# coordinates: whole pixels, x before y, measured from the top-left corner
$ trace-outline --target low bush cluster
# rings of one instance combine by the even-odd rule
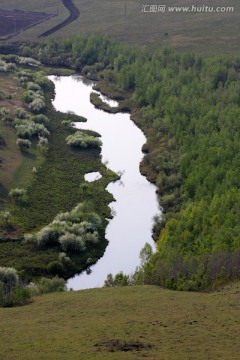
[[[56,292],[61,292],[66,290],[66,283],[64,279],[60,278],[56,276],[52,278],[44,278],[46,277],[41,278],[39,282],[37,284],[33,283],[30,283],[27,287],[27,288],[30,292],[31,296],[37,296],[43,294],[51,293]]]
[[[34,76],[30,73],[26,71],[21,71],[19,72],[18,73],[16,78],[22,85],[25,84],[27,82],[31,81],[33,77]]]
[[[101,229],[102,223],[100,218],[97,214],[88,211],[87,206],[83,203],[76,206],[72,211],[58,214],[51,224],[41,229],[36,235],[29,234],[25,235],[25,239],[27,242],[36,243],[40,247],[46,247],[59,246],[61,250],[69,254],[76,253],[80,253],[86,251],[87,244],[92,243],[97,243],[99,240],[99,230]]]
[[[30,57],[26,57],[20,56],[18,57],[17,57],[16,61],[21,65],[25,65],[34,67],[38,67],[42,64],[40,62]]]
[[[0,116],[5,125],[10,125],[15,127],[18,139],[17,140],[17,145],[21,151],[27,151],[31,146],[31,141],[34,137],[39,139],[39,149],[44,150],[47,148],[48,142],[47,138],[50,134],[45,125],[49,122],[48,117],[40,113],[45,107],[44,93],[40,86],[45,86],[46,81],[41,74],[34,75],[28,72],[22,71],[18,73],[17,79],[23,87],[27,89],[22,99],[28,104],[29,110],[37,114],[33,116],[30,112],[23,108],[19,107],[14,109],[14,114],[12,114],[8,108],[2,107],[0,111]],[[0,59],[0,67],[2,61]],[[33,82],[35,75],[35,82]]]
[[[86,148],[92,148],[101,147],[102,143],[102,141],[97,137],[90,135],[87,134],[83,132],[78,131],[73,134],[74,135],[69,135],[66,139],[68,145],[75,147],[78,147],[83,149]]]
[[[31,146],[31,141],[34,137],[38,139],[38,144],[41,150],[47,148],[48,142],[47,138],[50,134],[48,130],[45,126],[49,121],[45,115],[41,114],[31,116],[31,114],[22,108],[16,108],[15,113],[16,117],[14,118],[13,123],[15,127],[18,138],[17,142],[17,146],[23,151],[27,151]],[[6,117],[7,115],[1,115]]]
[[[16,65],[13,63],[8,63],[3,60],[0,60],[0,72],[12,72],[16,69]]]
[[[28,284],[24,284],[21,280],[17,272],[14,268],[6,267],[0,267],[0,307],[9,307],[22,305],[26,304],[30,301],[31,297],[43,294],[57,292],[66,290],[66,285],[65,280],[56,276],[50,279],[44,277],[39,280],[37,284],[33,283]]]

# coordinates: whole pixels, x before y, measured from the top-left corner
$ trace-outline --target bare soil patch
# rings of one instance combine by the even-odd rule
[[[104,350],[105,351],[113,352],[120,351],[126,352],[131,351],[137,351],[149,349],[153,346],[149,345],[145,345],[142,343],[138,341],[133,342],[133,341],[126,342],[118,340],[111,340],[109,341],[103,342],[95,344],[96,348],[97,346],[98,351]]]

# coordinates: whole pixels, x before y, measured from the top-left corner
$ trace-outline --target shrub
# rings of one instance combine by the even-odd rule
[[[51,278],[53,279],[46,278],[42,278],[39,283],[38,285],[39,291],[42,294],[56,292],[58,292],[66,290],[66,285],[65,280],[56,276],[57,277]]]
[[[0,61],[0,71],[4,72],[13,71],[16,69],[16,65],[13,63],[6,63],[5,61],[1,60]]]
[[[67,252],[81,252],[85,250],[86,248],[85,243],[83,237],[67,232],[59,238],[59,241],[63,250]]]
[[[30,121],[30,122],[23,124],[23,123],[15,126],[17,135],[20,138],[26,139],[30,139],[35,133],[35,125],[34,123]]]
[[[35,124],[34,131],[35,129],[35,134],[41,137],[42,139],[45,138],[50,135],[50,134],[46,127],[42,124]],[[43,140],[45,141],[48,139]]]
[[[49,121],[49,119],[47,118],[48,117],[42,114],[39,114],[37,115],[32,116],[31,120],[36,123],[40,124],[44,124],[44,125],[48,123]]]
[[[37,241],[37,237],[35,235],[31,234],[25,234],[24,237],[25,242],[31,244],[35,244]]]
[[[29,114],[28,113],[25,109],[21,108],[16,108],[15,111],[14,110],[16,116],[21,119],[27,119],[29,118]]]
[[[15,126],[17,134],[18,137],[20,138],[29,139],[35,135],[42,137],[46,137],[50,134],[46,127],[42,124],[35,123],[32,121],[27,121],[27,122],[19,124],[18,126],[18,124]]]
[[[17,274],[17,271],[13,268],[7,267],[9,268],[4,267],[0,267],[0,282],[3,284],[4,288],[8,290],[17,285],[18,285],[19,281],[19,278]]]
[[[40,66],[41,64],[40,62],[32,58],[28,57],[18,57],[17,59],[18,63],[22,65],[26,65],[36,67]]]
[[[50,245],[52,245],[58,243],[58,239],[61,234],[62,233],[55,229],[50,226],[46,226],[37,233],[37,242],[39,246],[44,247]]]
[[[5,227],[9,227],[10,226],[10,222],[11,216],[10,212],[5,210],[5,211],[0,212],[0,214],[1,220],[3,224]]]
[[[68,145],[81,148],[85,148],[89,147],[90,148],[101,147],[102,143],[102,142],[100,139],[90,135],[84,134],[86,133],[80,132],[79,131],[72,135],[69,135],[66,139]]]
[[[41,111],[45,108],[45,103],[42,99],[38,98],[35,98],[29,105],[29,109],[35,113],[39,113]]]
[[[22,305],[29,303],[31,297],[31,293],[29,289],[28,288],[21,285],[22,286],[17,286],[15,289],[13,297],[13,301],[11,305],[11,306]]]
[[[26,190],[21,188],[14,188],[16,189],[11,189],[9,193],[9,196],[15,200],[17,202],[21,202],[25,200],[26,196]]]
[[[38,146],[40,150],[40,151],[45,152],[43,151],[47,150],[48,144],[48,139],[44,137],[39,136]]]
[[[84,238],[84,240],[90,242],[94,243],[98,243],[99,241],[99,237],[97,232],[96,231],[92,233],[87,233]]]
[[[41,90],[41,88],[38,84],[31,82],[30,81],[27,85],[27,90],[37,91]]]
[[[46,77],[48,76],[45,76],[44,72],[38,71],[40,72],[35,73],[34,75],[35,83],[36,83],[42,87],[40,88],[47,88],[51,83],[51,81]]]
[[[53,261],[48,264],[47,269],[49,273],[49,274],[56,275],[62,275],[64,271],[64,267],[62,263],[58,261]]]
[[[27,139],[23,139],[19,138],[16,143],[20,150],[23,151],[27,151],[31,146],[31,142]]]
[[[31,296],[36,296],[40,295],[40,291],[38,287],[35,283],[32,282],[28,284],[27,288],[29,291]]]
[[[75,207],[72,211],[58,214],[52,222],[47,226],[41,229],[36,235],[28,234],[25,235],[25,241],[30,243],[35,242],[41,247],[50,247],[58,244],[64,252],[71,253],[78,253],[83,251],[86,249],[87,243],[95,243],[99,242],[99,230],[101,229],[102,223],[101,218],[96,214],[89,211],[83,202]],[[67,261],[68,257],[62,253],[60,262]]]
[[[27,82],[32,79],[32,74],[31,74],[28,72],[22,71],[18,73],[18,77],[17,77],[21,84],[22,82],[23,84]]]
[[[70,260],[69,256],[68,258],[66,254],[67,253],[61,252],[63,253],[60,253],[58,258],[59,262],[63,263],[64,264],[69,264]]]
[[[0,112],[0,117],[4,119],[6,116],[10,114],[10,110],[6,107],[1,107]]]
[[[32,91],[34,90],[28,90],[24,93],[23,98],[23,100],[28,103],[30,103],[35,100],[38,99],[44,102],[44,98],[42,90]]]

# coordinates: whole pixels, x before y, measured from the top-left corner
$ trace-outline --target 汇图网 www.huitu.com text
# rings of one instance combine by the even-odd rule
[[[226,6],[217,6],[217,7],[205,5],[197,6],[198,5],[184,6],[177,6],[157,5],[142,5],[142,12],[145,13],[163,13],[168,12],[189,13],[223,13],[225,12],[230,13],[234,12],[234,7]]]

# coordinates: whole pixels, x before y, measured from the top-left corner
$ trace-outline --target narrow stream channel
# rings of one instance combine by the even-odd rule
[[[114,171],[122,174],[121,179],[114,183],[109,184],[107,188],[113,195],[116,201],[110,204],[114,217],[109,223],[106,230],[106,238],[110,241],[104,255],[91,269],[91,274],[84,273],[68,281],[68,287],[76,290],[103,286],[104,281],[110,272],[114,275],[120,271],[131,274],[139,264],[139,252],[146,242],[150,243],[154,249],[154,243],[151,237],[152,217],[160,212],[155,191],[156,187],[150,183],[139,173],[139,164],[143,156],[141,149],[146,140],[143,133],[130,118],[130,114],[110,114],[94,108],[90,101],[90,95],[94,82],[85,79],[80,76],[60,77],[51,76],[50,79],[54,82],[56,94],[53,104],[56,109],[63,112],[71,111],[88,119],[87,123],[77,123],[77,128],[94,130],[101,134],[102,146],[102,161],[106,163],[108,167]]]

